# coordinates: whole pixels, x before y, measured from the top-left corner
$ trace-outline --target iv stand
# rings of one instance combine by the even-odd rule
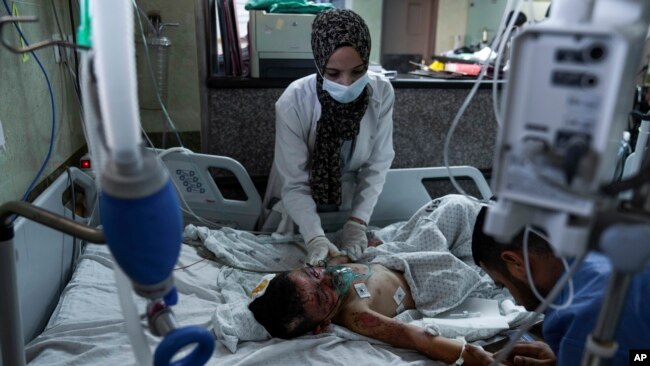
[[[598,249],[610,258],[613,269],[612,273],[595,328],[587,338],[582,362],[583,366],[607,365],[618,349],[615,336],[620,316],[625,304],[630,284],[634,275],[644,270],[645,266],[650,262],[650,246],[646,240],[650,235],[650,220],[648,216],[650,197],[647,192],[650,187],[650,183],[646,183],[635,189],[631,205],[627,208],[629,212],[605,212],[596,217],[594,228],[603,228],[601,232],[597,230],[591,235],[598,244]],[[646,144],[642,144],[636,148],[637,162],[642,160],[644,164],[636,163],[640,174],[650,169],[650,156],[643,151]],[[642,125],[647,127],[648,116],[642,120]],[[638,139],[646,139],[642,130]]]

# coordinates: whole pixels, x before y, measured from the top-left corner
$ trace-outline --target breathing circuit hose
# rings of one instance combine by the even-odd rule
[[[198,326],[189,326],[183,328],[175,329],[168,333],[158,347],[154,355],[154,366],[185,366],[202,365],[206,363],[213,353],[215,337],[206,329]],[[180,360],[172,362],[172,357],[180,350],[193,343],[197,344],[192,352],[184,358]]]

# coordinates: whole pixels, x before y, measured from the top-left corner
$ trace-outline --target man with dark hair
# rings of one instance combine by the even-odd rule
[[[518,344],[506,359],[515,365],[534,364],[577,365],[581,362],[587,337],[594,329],[611,272],[611,265],[606,257],[598,253],[589,253],[572,279],[574,290],[572,299],[567,285],[555,302],[559,305],[571,300],[570,306],[546,309],[543,327],[543,336],[546,343],[540,342]],[[501,244],[482,231],[487,209],[483,207],[477,217],[472,238],[472,252],[475,263],[481,267],[499,285],[507,287],[516,301],[530,310],[534,310],[541,302],[535,295],[530,285],[526,270],[523,252],[523,231],[508,244]],[[619,347],[613,358],[613,365],[628,365],[628,350],[633,349],[647,349],[650,345],[650,313],[645,308],[650,301],[650,266],[645,271],[635,276],[631,284],[615,337]],[[553,250],[544,239],[531,233],[528,239],[529,260],[532,282],[542,296],[547,296],[564,272],[564,267],[561,259],[555,256]],[[468,353],[482,357],[474,348],[468,347]],[[486,362],[491,360],[485,357]]]

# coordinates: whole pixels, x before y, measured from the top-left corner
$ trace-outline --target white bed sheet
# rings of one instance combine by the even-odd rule
[[[471,242],[474,218],[480,206],[476,203],[458,195],[449,195],[432,201],[416,212],[409,221],[394,224],[373,232],[384,244],[374,248],[368,248],[358,260],[362,263],[378,263],[403,273],[409,285],[418,310],[409,310],[397,315],[394,319],[421,327],[431,334],[451,338],[462,336],[471,342],[483,342],[510,328],[514,328],[535,315],[521,307],[513,307],[499,311],[499,306],[506,302],[512,304],[510,295],[506,289],[499,289],[489,277],[474,264],[471,254]],[[184,237],[186,241],[199,241],[219,260],[246,268],[279,270],[302,267],[305,255],[302,245],[271,244],[268,237],[257,237],[247,233],[231,229],[210,230],[204,227],[189,225],[185,228]],[[247,308],[250,293],[263,275],[229,268],[220,272],[217,283],[220,295],[213,320],[214,331],[218,338],[230,351],[236,352],[242,341],[261,341],[271,337],[255,320],[251,312]],[[470,300],[491,303],[500,315],[492,316],[483,311],[480,316],[467,319],[450,318],[444,312],[456,310]],[[325,334],[353,341],[367,341],[374,344],[381,344],[378,340],[366,338],[343,327],[331,324]],[[336,234],[332,234],[332,241],[337,242]]]
[[[179,303],[173,308],[180,325],[200,325],[215,330],[219,341],[209,365],[263,365],[268,366],[319,365],[439,365],[413,350],[399,349],[359,335],[339,326],[332,325],[330,331],[316,335],[306,335],[293,340],[242,337],[243,332],[252,333],[245,318],[247,295],[262,275],[228,268],[220,268],[216,262],[199,258],[194,247],[183,245],[177,267],[184,269],[174,270],[175,282],[179,292]],[[31,342],[26,349],[29,365],[136,365],[125,328],[113,275],[113,260],[106,246],[88,245],[72,278],[63,292],[58,305],[43,333]],[[458,198],[450,197],[423,207],[409,222],[385,228],[377,233],[384,241],[389,237],[398,241],[376,248],[370,248],[363,254],[380,261],[404,258],[390,254],[390,247],[413,247],[405,253],[407,261],[402,261],[410,269],[417,270],[409,256],[419,262],[422,250],[431,250],[430,245],[441,245],[454,253],[454,260],[444,255],[446,266],[472,265],[468,245],[470,226],[455,229],[454,221],[465,221],[467,205],[458,202]],[[300,246],[271,244],[268,239],[232,229],[210,230],[188,226],[185,231],[185,240],[200,240],[218,259],[250,268],[290,269],[300,265],[304,259],[304,251]],[[400,320],[418,325],[426,329],[441,326],[430,323],[431,318],[422,318],[418,311],[411,310],[398,315]],[[468,292],[481,289],[484,278],[476,277],[468,283],[468,290],[456,295],[453,303],[437,307],[442,311],[461,302]],[[468,335],[476,330],[455,327],[439,333],[447,336]],[[527,314],[508,313],[507,323],[515,327]],[[452,208],[445,216],[437,215],[435,208],[447,204]],[[146,332],[152,350],[161,340]],[[144,311],[145,300],[135,296],[138,309]],[[454,238],[455,245],[448,249],[445,237]],[[227,335],[226,328],[235,331]],[[492,295],[479,297],[496,298]]]
[[[112,267],[114,262],[106,246],[88,245],[73,277],[63,292],[58,305],[43,333],[26,346],[27,361],[31,366],[44,365],[52,366],[65,365],[136,365],[126,332],[118,301]],[[291,341],[273,339],[260,342],[244,342],[239,344],[237,351],[233,354],[218,341],[209,365],[328,365],[432,365],[430,360],[414,351],[399,349],[385,345],[378,345],[362,340],[353,341],[331,334],[305,336]],[[175,279],[179,294],[179,304],[173,308],[180,325],[199,325],[211,327],[217,299],[220,294],[215,290],[220,269],[216,263],[206,260],[190,265],[201,260],[193,247],[183,245],[177,267],[192,265],[184,270],[175,270]],[[146,332],[152,348],[161,340]],[[145,301],[135,296],[139,311],[144,308]]]

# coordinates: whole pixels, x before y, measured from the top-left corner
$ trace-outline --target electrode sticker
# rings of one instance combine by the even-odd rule
[[[394,300],[397,305],[399,305],[402,303],[405,296],[406,295],[404,291],[401,287],[398,287],[393,297]]]
[[[372,296],[364,283],[355,283],[354,286],[357,293],[360,298],[368,298]]]

